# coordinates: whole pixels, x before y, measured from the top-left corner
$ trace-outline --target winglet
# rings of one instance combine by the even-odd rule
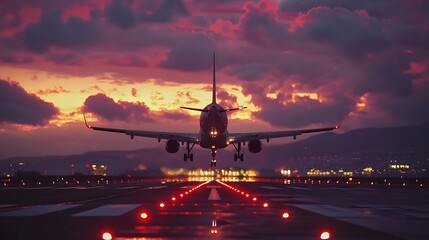
[[[85,115],[85,113],[81,113],[83,114],[85,124],[87,128],[92,128],[92,127],[88,125]]]

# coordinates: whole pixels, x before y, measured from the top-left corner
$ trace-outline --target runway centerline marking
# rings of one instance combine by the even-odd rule
[[[93,209],[82,212],[72,215],[74,217],[80,217],[82,216],[87,217],[108,216],[120,216],[140,206],[140,204],[108,204]]]
[[[216,188],[212,188],[209,195],[208,200],[212,201],[221,200],[220,196]]]
[[[29,216],[38,216],[63,210],[79,206],[81,206],[81,204],[71,204],[67,205],[41,205],[24,208],[7,212],[4,212],[0,214],[0,216],[20,217]]]

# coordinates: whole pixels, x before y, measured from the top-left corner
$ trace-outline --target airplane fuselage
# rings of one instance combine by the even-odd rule
[[[228,135],[227,128],[228,120],[226,112],[224,108],[218,104],[213,103],[208,105],[207,105],[201,113],[200,118],[200,130],[199,134],[200,146],[204,148],[209,148],[213,150],[221,148],[225,148],[228,144]]]

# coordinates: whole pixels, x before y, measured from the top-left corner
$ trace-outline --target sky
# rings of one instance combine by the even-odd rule
[[[429,14],[429,2],[425,0],[385,0],[255,1],[233,0],[210,1],[190,0],[126,1],[79,0],[67,1],[46,0],[0,1],[0,159],[19,156],[79,154],[87,151],[136,149],[144,147],[156,147],[164,151],[164,146],[153,139],[130,140],[124,135],[91,131],[85,128],[82,115],[83,111],[92,125],[100,126],[163,131],[198,132],[198,113],[181,110],[180,106],[202,108],[211,102],[212,52],[216,52],[216,70],[219,103],[225,107],[247,106],[246,111],[238,111],[230,115],[229,132],[236,132],[295,129],[341,125],[343,132],[359,128],[415,125],[429,122]]]

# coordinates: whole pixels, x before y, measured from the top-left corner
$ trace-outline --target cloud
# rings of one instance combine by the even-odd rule
[[[235,107],[237,106],[237,96],[230,94],[224,89],[218,89],[217,92],[217,98],[218,104],[228,108]]]
[[[137,20],[132,9],[131,10],[131,6],[127,5],[127,1],[116,0],[112,2],[112,4],[107,7],[107,19],[113,24],[123,29],[128,29],[132,27],[136,24]]]
[[[126,121],[152,121],[149,112],[149,108],[142,102],[138,102],[134,103],[132,102],[120,101],[116,102],[111,98],[104,94],[100,93],[99,94],[90,96],[85,100],[84,105],[82,109],[85,112],[89,112],[94,114],[106,120],[111,121],[119,120]]]
[[[56,64],[79,65],[80,63],[81,65],[81,59],[79,55],[71,53],[49,53],[46,55],[46,59],[55,63]]]
[[[147,22],[166,22],[170,21],[175,16],[188,16],[188,10],[185,4],[182,0],[162,0],[158,1],[146,1],[140,6],[141,10],[140,15],[140,20]]]
[[[44,101],[35,95],[27,92],[16,82],[10,82],[0,79],[0,122],[23,124],[38,126],[43,126],[48,124],[49,120],[55,117],[60,111],[51,103]]]
[[[175,69],[185,71],[199,71],[211,69],[212,63],[211,54],[207,54],[216,49],[213,39],[204,34],[200,33],[196,33],[191,35],[187,40],[176,46],[167,54],[167,59],[159,64],[160,67],[167,68]]]
[[[21,33],[25,46],[33,52],[40,53],[46,52],[51,47],[75,48],[75,49],[88,47],[97,43],[101,38],[101,32],[100,27],[89,21],[85,21],[79,17],[71,16],[64,22],[61,18],[61,12],[58,11],[54,12],[49,12],[44,14],[38,23],[34,23],[27,26]]]
[[[268,1],[261,1],[259,4],[251,2],[249,2],[244,5],[245,13],[241,17],[239,22],[241,34],[243,38],[254,45],[272,48],[285,49],[288,45],[288,39],[289,35],[288,30],[290,26],[287,23],[279,21],[277,14],[278,10],[276,5]]]
[[[261,111],[255,113],[255,116],[268,122],[274,126],[278,127],[299,128],[314,124],[328,124],[333,126],[341,122],[346,118],[349,113],[354,109],[354,102],[342,96],[338,96],[337,98],[327,102],[321,102],[305,97],[297,98],[297,102],[288,102],[285,106],[278,100],[265,100]]]
[[[412,3],[408,3],[401,0],[380,0],[376,1],[366,0],[357,1],[351,0],[344,0],[340,1],[334,0],[321,0],[317,1],[309,0],[302,0],[298,1],[280,1],[279,8],[281,12],[297,12],[295,13],[306,12],[315,7],[323,6],[331,8],[343,8],[352,11],[363,9],[370,15],[382,19],[388,19],[408,24],[418,24],[427,19],[427,10],[429,7],[429,2],[425,1],[416,1]]]
[[[335,48],[339,48],[341,52],[352,58],[365,57],[369,53],[379,52],[389,47],[390,43],[383,32],[383,27],[379,20],[366,14],[360,14],[360,12],[352,12],[348,10],[339,8],[332,9],[325,7],[312,8],[301,18],[304,22],[304,26],[298,29],[296,34],[302,33],[305,39],[318,43],[327,44]]]
[[[57,87],[58,86],[54,86],[54,88],[50,89],[39,90],[38,89],[37,94],[42,95],[56,94],[63,93],[69,93],[71,92],[65,89],[61,86]]]
[[[131,95],[134,97],[138,97],[138,90],[136,88],[132,88],[131,91]]]

